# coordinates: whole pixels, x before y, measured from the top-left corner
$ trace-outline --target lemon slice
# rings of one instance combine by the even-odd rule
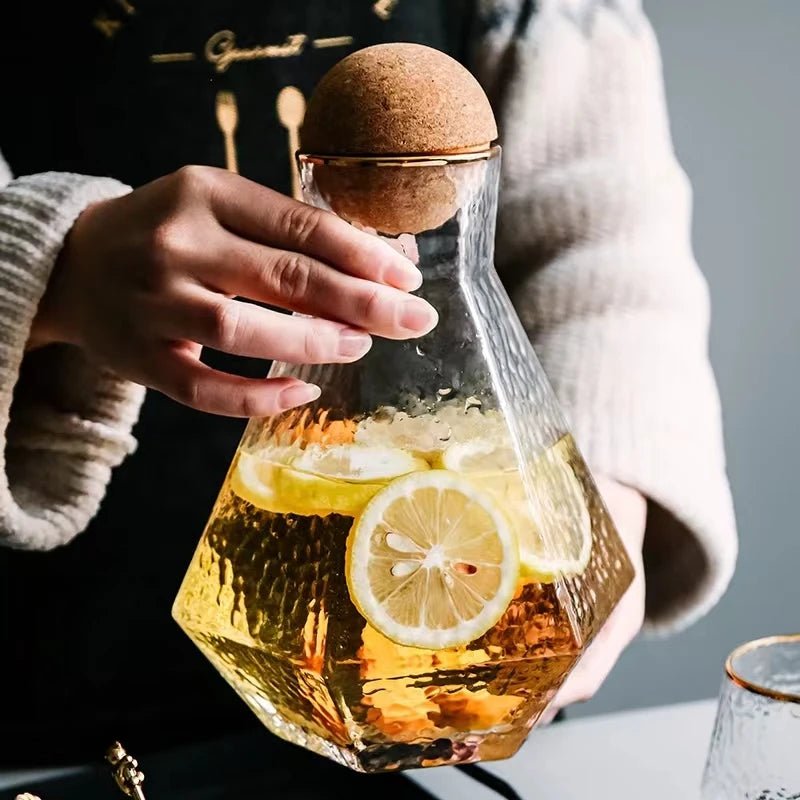
[[[526,497],[524,492],[507,500],[507,511],[519,540],[521,574],[528,579],[540,582],[551,582],[562,576],[574,576],[582,573],[587,567],[592,552],[592,526],[585,496],[580,483],[569,463],[557,449],[552,449],[530,468],[533,497]]]
[[[289,513],[305,516],[326,516],[334,513],[352,517],[361,512],[372,497],[387,485],[385,483],[349,482],[331,479],[287,468],[277,473],[276,490],[281,507],[290,509]]]
[[[439,649],[467,644],[482,635],[500,619],[514,596],[519,574],[517,543],[511,525],[489,496],[455,473],[434,469],[397,479],[373,498],[356,521],[348,539],[346,576],[351,599],[371,626],[396,643],[420,648]]]
[[[461,474],[477,487],[489,493],[501,507],[505,507],[508,497],[521,497],[519,489],[521,485],[516,454],[507,439],[501,437],[497,439],[477,439],[453,444],[442,452],[436,465]]]
[[[456,443],[447,448],[441,455],[441,463],[443,468],[462,473],[490,473],[512,471],[518,469],[518,463],[510,442],[488,440],[485,439]]]
[[[361,512],[369,500],[391,480],[411,472],[430,469],[428,463],[398,448],[351,445],[340,445],[331,447],[312,446],[307,448],[289,462],[289,468],[282,471],[278,477],[278,491],[283,505],[295,509],[294,513],[324,515],[331,513],[353,516]]]
[[[391,480],[410,472],[430,468],[427,463],[399,449],[348,445],[326,446],[312,445],[303,450],[297,447],[269,448],[253,453],[242,452],[231,478],[231,487],[236,494],[257,507],[275,513],[290,513],[305,516],[325,516],[333,513],[354,516],[361,511],[369,500]]]
[[[239,455],[230,479],[231,488],[236,495],[259,508],[279,513],[288,513],[288,509],[282,508],[276,488],[277,479],[280,469],[279,463],[269,458],[264,454],[256,455],[242,451]]]
[[[372,446],[354,444],[325,447],[316,445],[308,447],[289,461],[289,465],[295,470],[331,479],[365,483],[386,482],[408,473],[429,468],[426,462],[399,448]]]

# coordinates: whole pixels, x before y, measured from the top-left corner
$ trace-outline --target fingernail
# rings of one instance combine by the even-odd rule
[[[338,351],[340,356],[351,358],[358,358],[367,353],[372,344],[372,340],[369,334],[356,329],[346,328],[339,334]]]
[[[389,270],[388,281],[395,287],[405,291],[414,291],[422,286],[423,278],[421,271],[409,261],[405,259],[394,264]]]
[[[319,398],[321,391],[318,386],[311,384],[295,384],[281,391],[278,397],[280,407],[284,409],[288,409],[311,402]]]
[[[434,308],[422,299],[413,298],[406,301],[402,304],[399,319],[399,325],[405,329],[419,334],[426,333],[434,327],[438,320],[438,315]]]

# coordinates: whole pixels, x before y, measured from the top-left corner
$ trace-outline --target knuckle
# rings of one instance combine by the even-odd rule
[[[164,219],[155,226],[152,231],[149,244],[149,248],[153,256],[160,257],[164,255],[170,255],[179,250],[182,245],[181,239],[182,235],[176,219],[170,216]]]
[[[383,270],[383,255],[382,248],[374,248],[371,236],[360,231],[345,223],[341,226],[337,225],[336,229],[339,236],[338,245],[340,253],[341,263],[353,265],[360,263],[370,262],[372,273]],[[338,217],[335,222],[343,222]]]
[[[234,349],[241,336],[241,314],[236,302],[219,301],[210,304],[207,311],[208,315],[207,331],[209,336],[214,342],[216,347],[224,351],[229,352]]]
[[[356,306],[359,313],[359,317],[369,323],[373,323],[381,317],[382,293],[378,287],[373,286],[364,290]]]
[[[259,399],[252,390],[244,389],[237,398],[236,407],[236,415],[249,418],[264,415],[264,406],[263,402],[259,402]]]
[[[146,281],[152,288],[161,288],[166,282],[169,275],[181,261],[189,256],[191,249],[191,244],[182,227],[174,217],[167,217],[152,229],[146,247],[147,257],[144,263]]]
[[[304,246],[313,236],[321,221],[321,212],[313,207],[300,203],[291,203],[284,213],[281,221],[283,230],[290,240],[297,245]]]
[[[196,165],[188,165],[181,168],[174,173],[175,185],[179,196],[184,197],[190,197],[199,194],[205,194],[212,188],[215,175],[215,171],[208,167]]]
[[[310,325],[306,327],[303,336],[301,347],[301,358],[306,363],[322,363],[327,359],[330,348],[327,332]]]
[[[271,271],[271,278],[268,282],[279,297],[289,301],[297,300],[303,298],[308,292],[311,276],[311,269],[309,263],[303,256],[293,253],[286,253],[275,262]]]
[[[178,402],[184,405],[201,410],[202,392],[201,382],[193,375],[189,373],[178,373],[173,380],[172,397]]]

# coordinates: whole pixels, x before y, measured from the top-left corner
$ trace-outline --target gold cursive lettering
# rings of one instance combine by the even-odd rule
[[[112,19],[106,12],[100,12],[92,21],[93,26],[108,39],[112,39],[118,32],[122,25],[122,22],[116,19]]]
[[[373,11],[381,20],[385,21],[389,20],[394,10],[398,3],[398,0],[377,0],[373,5]]]
[[[337,47],[348,46],[353,43],[353,36],[338,36],[336,37],[332,37],[318,38],[313,40],[312,45],[315,49],[319,49]]]
[[[136,12],[136,10],[132,3],[129,2],[129,0],[117,0],[117,3],[127,15],[134,15]]]
[[[109,39],[113,39],[117,34],[123,25],[123,21],[118,18],[118,14],[112,16],[106,11],[100,10],[92,20],[92,25],[104,36]],[[136,13],[136,9],[132,3],[127,0],[116,0],[116,4],[121,12],[128,16],[132,16]]]
[[[207,41],[205,47],[205,58],[214,65],[217,72],[224,73],[233,62],[297,56],[302,53],[308,39],[307,34],[294,34],[287,36],[283,43],[241,49],[236,47],[236,37],[233,31],[223,30],[212,35]]]
[[[194,61],[195,57],[195,54],[191,52],[178,52],[174,53],[166,53],[152,54],[149,60],[153,63],[168,63]]]

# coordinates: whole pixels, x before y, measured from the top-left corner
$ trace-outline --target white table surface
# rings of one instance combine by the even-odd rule
[[[700,797],[700,783],[714,721],[716,700],[698,702],[617,713],[568,721],[533,732],[521,750],[510,760],[485,764],[486,768],[507,782],[526,800],[692,800]],[[496,800],[499,796],[453,768],[412,771],[409,776],[440,800]]]
[[[716,700],[631,711],[567,721],[532,733],[527,743],[513,759],[484,765],[506,781],[526,800],[694,800],[699,797],[699,786],[714,720]],[[440,800],[497,800],[497,795],[455,769],[441,768],[406,773]],[[0,790],[28,784],[47,776],[64,775],[66,770],[0,773]]]

